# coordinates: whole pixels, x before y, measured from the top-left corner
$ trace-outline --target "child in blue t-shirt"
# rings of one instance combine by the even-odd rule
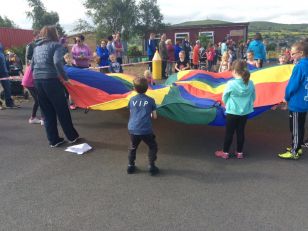
[[[151,117],[156,120],[157,116],[156,109],[156,105],[154,99],[146,95],[145,94],[148,88],[147,79],[142,77],[138,77],[133,81],[134,87],[138,94],[130,99],[128,106],[130,111],[130,116],[128,124],[128,129],[131,141],[130,144],[128,158],[129,161],[127,169],[127,173],[130,174],[134,173],[136,170],[135,164],[136,156],[136,152],[139,145],[141,141],[144,141],[149,148],[148,156],[149,158],[149,173],[152,175],[156,175],[160,170],[155,166],[155,162],[157,158],[157,144],[153,132],[152,128]]]

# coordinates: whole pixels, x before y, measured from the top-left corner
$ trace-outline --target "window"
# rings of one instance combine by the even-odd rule
[[[183,32],[181,33],[175,33],[175,44],[177,41],[181,41],[184,40],[187,35],[189,39],[189,32]]]
[[[206,31],[202,32],[199,32],[199,36],[205,36],[210,39],[211,42],[214,43],[214,31]]]

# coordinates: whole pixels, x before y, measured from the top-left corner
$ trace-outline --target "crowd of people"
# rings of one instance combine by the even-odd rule
[[[158,45],[155,40],[155,34],[151,33],[148,43],[147,50],[150,61],[152,60],[157,47],[162,58],[162,77],[167,78],[172,72],[174,62],[174,72],[192,69],[200,69],[202,54],[206,56],[206,67],[208,71],[231,71],[234,78],[227,83],[222,98],[226,108],[226,128],[223,149],[215,152],[216,157],[228,159],[230,155],[230,146],[235,132],[237,136],[237,149],[235,155],[238,159],[244,158],[243,150],[245,138],[245,129],[248,115],[253,111],[253,107],[256,96],[254,84],[250,79],[249,65],[261,68],[266,60],[265,49],[261,34],[257,33],[254,40],[242,46],[242,50],[235,53],[235,43],[229,38],[216,45],[209,43],[207,48],[202,48],[201,43],[198,39],[193,49],[187,36],[182,42],[173,46],[171,40],[166,38],[166,34],[162,35]],[[73,125],[66,93],[64,85],[72,84],[67,76],[64,67],[64,63],[80,68],[89,68],[93,55],[89,47],[84,42],[85,38],[82,34],[75,37],[76,42],[69,53],[66,37],[59,39],[56,28],[52,26],[45,26],[40,31],[32,43],[27,46],[26,59],[27,66],[22,83],[30,92],[34,101],[33,110],[28,123],[39,123],[44,125],[50,147],[58,147],[66,141],[59,135],[57,123],[58,120],[70,145],[76,143],[79,139],[79,135]],[[286,89],[285,99],[282,99],[281,108],[288,107],[290,116],[291,145],[285,152],[278,155],[281,159],[298,159],[302,153],[302,147],[308,146],[308,143],[304,142],[305,120],[308,109],[307,83],[308,73],[308,39],[293,44],[290,50],[285,50],[279,59],[280,64],[291,62],[296,63]],[[132,175],[136,170],[135,161],[138,146],[142,140],[149,146],[149,171],[153,176],[160,171],[155,164],[157,157],[157,146],[151,120],[157,118],[156,107],[154,99],[146,95],[149,84],[153,84],[151,76],[152,66],[150,62],[149,69],[145,71],[143,77],[136,77],[133,82],[137,95],[131,98],[128,105],[130,112],[128,127],[131,142],[129,149],[127,173]],[[113,72],[123,72],[122,66],[123,58],[123,45],[120,39],[120,34],[116,34],[114,38],[112,36],[108,37],[108,41],[102,40],[95,53],[98,58],[98,66],[109,66],[108,71]],[[8,108],[17,108],[11,97],[8,80],[0,80],[5,92],[5,103]],[[8,77],[7,63],[0,45],[0,78]],[[41,120],[36,117],[39,106],[41,111]],[[219,60],[219,67],[215,66]]]
[[[251,69],[258,68],[262,68],[264,62],[266,62],[266,47],[263,43],[262,35],[258,32],[252,41],[242,42],[236,43],[231,37],[227,37],[220,42],[214,43],[210,41],[206,44],[201,44],[201,40],[196,40],[194,44],[192,44],[187,35],[183,40],[178,39],[173,45],[171,39],[167,39],[166,34],[162,34],[159,41],[156,38],[154,33],[151,33],[149,38],[146,44],[147,48],[147,55],[150,62],[153,58],[155,51],[158,50],[162,61],[162,78],[165,79],[173,73],[181,70],[177,67],[183,66],[183,61],[179,61],[184,58],[187,63],[185,63],[185,70],[192,69],[199,69],[214,72],[230,71],[232,62],[233,62],[237,59],[245,59],[251,68]],[[149,69],[152,70],[152,63],[149,64]]]

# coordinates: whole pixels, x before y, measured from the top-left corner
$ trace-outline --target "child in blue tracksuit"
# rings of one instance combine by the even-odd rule
[[[109,52],[106,46],[106,41],[104,40],[102,40],[100,46],[97,46],[96,51],[97,54],[100,59],[99,66],[101,67],[110,65],[109,64]],[[101,72],[107,73],[108,71],[108,69],[100,69]]]
[[[235,79],[228,81],[222,99],[225,104],[226,112],[226,126],[225,137],[224,141],[223,150],[214,152],[216,156],[221,158],[228,159],[229,157],[229,150],[232,143],[234,131],[237,135],[237,145],[236,156],[239,160],[243,158],[243,148],[245,136],[244,132],[248,114],[253,113],[253,107],[256,96],[255,92],[255,88],[253,83],[250,79],[250,74],[247,69],[247,65],[246,61],[240,60],[236,60],[232,66],[232,73]]]
[[[128,158],[129,161],[127,169],[127,173],[130,174],[134,173],[136,170],[135,164],[136,154],[137,149],[141,141],[145,142],[149,148],[148,156],[149,160],[149,173],[152,175],[158,174],[159,170],[155,165],[155,162],[157,158],[156,154],[158,149],[154,134],[152,128],[151,117],[156,120],[157,116],[156,109],[156,105],[154,99],[146,95],[145,94],[148,88],[147,79],[142,77],[138,77],[133,81],[134,87],[138,94],[130,99],[128,106],[130,111],[130,116],[128,124],[128,129],[131,141],[130,144]]]
[[[293,70],[285,92],[285,100],[287,104],[289,111],[289,124],[292,137],[292,144],[291,148],[287,148],[287,152],[279,154],[277,155],[281,158],[288,159],[298,159],[302,153],[301,145],[305,144],[304,143],[305,121],[308,108],[308,42],[306,39],[305,41],[296,43],[292,45],[291,51],[291,55],[294,60],[299,60],[297,64],[295,65]]]

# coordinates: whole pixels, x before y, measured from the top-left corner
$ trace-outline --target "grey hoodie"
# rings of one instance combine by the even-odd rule
[[[48,40],[41,40],[36,43],[34,50],[31,66],[33,73],[33,79],[52,79],[56,78],[63,77],[64,80],[69,80],[64,70],[63,65],[64,65],[63,60],[63,47],[60,43]]]

